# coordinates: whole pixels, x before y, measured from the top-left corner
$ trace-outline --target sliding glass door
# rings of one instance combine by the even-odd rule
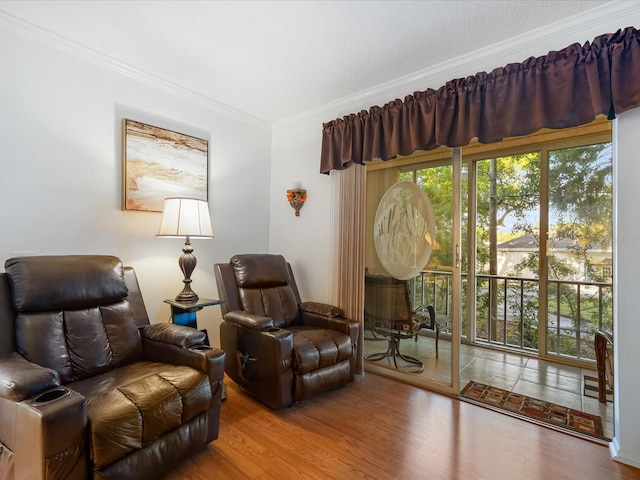
[[[384,294],[384,290],[365,286],[365,369],[440,391],[458,394],[458,357],[462,294],[461,273],[466,255],[461,226],[461,161],[459,149],[443,149],[421,164],[408,167],[399,163],[387,162],[367,167],[367,235],[366,264],[369,281],[384,282],[384,277],[400,276],[380,261],[374,237],[393,223],[391,217],[395,218],[407,209],[401,202],[392,215],[383,216],[384,222],[380,224],[380,209],[389,210],[388,190],[395,185],[402,187],[407,182],[417,186],[426,196],[432,209],[432,225],[420,235],[427,235],[430,253],[428,259],[416,267],[409,278],[387,278],[388,291],[399,282],[405,283],[409,294],[410,318],[413,323],[382,326],[384,321],[378,313],[381,309],[380,304],[397,304],[389,313],[398,318],[406,313],[396,311],[403,306]],[[413,218],[417,214],[413,213],[408,230],[416,233],[422,224]],[[402,244],[399,239],[403,234],[395,236],[397,245]],[[400,197],[409,195],[409,188]]]
[[[612,197],[611,142],[598,142],[603,136],[584,139],[579,138],[528,147],[503,155],[469,156],[466,170],[471,191],[469,209],[472,214],[470,259],[469,268],[468,324],[465,333],[465,342],[584,367],[593,366],[595,331],[610,330],[612,318]]]
[[[582,368],[595,369],[593,342],[595,331],[612,329],[611,151],[610,128],[603,120],[591,125],[566,131],[551,131],[490,145],[475,144],[461,149],[440,149],[386,162],[374,162],[367,166],[367,230],[365,263],[370,274],[392,276],[379,261],[375,248],[374,234],[387,228],[375,223],[376,212],[388,188],[402,182],[410,182],[427,195],[433,210],[433,231],[429,230],[430,256],[407,281],[412,309],[433,308],[434,322],[428,318],[416,331],[405,321],[392,328],[403,330],[395,344],[365,321],[365,369],[456,395],[469,379],[481,375],[488,381],[512,376],[508,365],[502,366],[495,360],[512,356],[513,361],[535,357]],[[412,221],[408,231],[415,233],[421,224]],[[387,245],[405,243],[402,235]],[[406,362],[394,352],[419,361]],[[503,371],[480,371],[484,367]]]
[[[611,142],[550,150],[548,154],[548,220],[546,257],[548,321],[546,328],[546,352],[547,356],[576,361],[595,360],[594,339],[596,331],[612,332],[613,305],[612,236],[612,155]]]
[[[492,346],[537,351],[538,347],[537,328],[530,328],[537,323],[539,303],[538,269],[540,254],[540,156],[538,152],[524,154],[486,158],[469,162],[469,180],[474,193],[470,211],[474,212],[472,230],[475,234],[472,239],[474,259],[469,265],[469,275],[475,291],[470,298],[469,310],[472,314],[466,333],[469,343],[485,343]]]

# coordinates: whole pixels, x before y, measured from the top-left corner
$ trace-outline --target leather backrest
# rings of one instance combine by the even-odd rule
[[[12,285],[14,306],[18,312],[39,312],[65,309],[70,310],[84,308],[113,303],[124,299],[127,295],[127,289],[124,279],[123,265],[117,257],[90,255],[71,255],[67,256],[38,256],[10,258],[5,263],[5,269]]]
[[[238,291],[241,310],[253,314],[272,318],[275,327],[284,327],[300,323],[299,296],[290,267],[283,256],[270,254],[247,254],[233,256],[230,261]]]
[[[142,347],[138,326],[148,322],[144,308],[137,299],[130,303],[127,298],[129,292],[125,278],[125,270],[120,260],[112,256],[85,255],[45,256],[15,258],[7,260],[5,267],[12,290],[13,306],[17,314],[15,318],[16,350],[30,361],[57,370],[63,383],[88,377],[136,361],[141,357]]]
[[[124,266],[124,277],[128,293],[126,297],[134,317],[135,322],[138,328],[148,325],[150,323],[135,271],[132,267],[128,267]]]
[[[0,357],[5,357],[16,351],[14,325],[16,313],[13,308],[11,289],[8,277],[5,272],[0,274]]]
[[[219,299],[223,301],[220,307],[222,315],[226,315],[230,311],[235,311],[242,310],[238,288],[232,266],[230,263],[214,263],[214,269]]]

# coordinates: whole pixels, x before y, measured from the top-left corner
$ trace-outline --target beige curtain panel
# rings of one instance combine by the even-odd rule
[[[361,327],[358,345],[358,356],[356,366],[356,373],[360,374],[363,370],[362,360],[363,356],[364,297],[365,227],[365,212],[366,208],[365,195],[365,185],[366,181],[365,168],[360,166],[337,173],[340,175],[339,190],[340,199],[338,233],[338,305],[344,310],[347,317],[359,322]]]
[[[482,143],[493,143],[512,136],[528,135],[542,128],[562,129],[588,123],[601,114],[613,119],[618,114],[640,105],[640,33],[632,26],[612,34],[602,35],[583,45],[576,44],[540,57],[532,57],[521,63],[516,63],[461,79],[452,80],[437,90],[428,89],[388,103],[382,107],[377,106],[324,124],[320,173],[345,169],[353,163],[360,164],[376,159],[388,160],[400,155],[409,155],[419,150],[429,150],[442,146],[457,147],[467,145],[475,137]]]

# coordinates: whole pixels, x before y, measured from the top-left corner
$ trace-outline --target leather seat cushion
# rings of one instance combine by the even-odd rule
[[[211,401],[211,390],[208,376],[190,367],[143,362],[138,362],[100,375],[67,385],[87,397],[87,412],[89,425],[91,457],[95,469],[108,465],[131,452],[144,447],[166,433],[182,425],[209,408]]]
[[[293,333],[293,343],[294,371],[298,376],[307,373],[329,366],[334,365],[342,361],[350,358],[353,354],[353,347],[349,336],[336,330],[326,329],[308,326],[293,326],[286,328]]]

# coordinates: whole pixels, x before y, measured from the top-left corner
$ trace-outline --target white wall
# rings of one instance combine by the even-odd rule
[[[336,209],[331,177],[319,174],[321,145],[322,124],[345,115],[357,112],[427,88],[437,89],[447,81],[500,67],[512,62],[520,62],[531,56],[546,55],[549,51],[561,49],[575,42],[582,44],[604,33],[613,32],[631,25],[640,25],[640,6],[635,1],[604,5],[601,10],[576,17],[463,57],[453,59],[445,65],[407,77],[349,98],[275,125],[272,140],[271,219],[270,250],[285,253],[292,262],[294,269],[303,272],[305,279],[303,300],[331,301],[334,236],[334,218],[331,213]],[[631,307],[637,294],[633,291],[640,260],[630,252],[621,252],[616,273],[620,282],[626,279],[626,291],[618,292],[620,323],[625,323],[626,349],[617,357],[620,389],[616,410],[624,420],[616,426],[617,457],[624,462],[640,467],[640,414],[630,406],[640,393],[640,377],[637,373],[638,353],[634,343],[640,340],[640,323]],[[638,126],[624,127],[627,118],[622,118],[620,122],[618,174],[629,182],[628,187],[619,187],[629,195],[631,204],[638,205],[637,201],[631,200],[640,182],[640,167],[636,166],[639,148],[637,137]],[[309,199],[299,218],[294,217],[283,197],[292,180],[300,179],[308,192]],[[619,224],[637,224],[638,215],[624,201],[619,210]],[[625,343],[619,342],[616,348],[625,349]],[[617,338],[621,336],[620,325],[616,333]],[[623,304],[626,304],[627,312],[623,315]],[[617,427],[622,423],[626,425],[623,430]],[[634,238],[640,238],[639,230],[635,234]]]
[[[136,269],[151,322],[167,321],[171,312],[162,299],[175,297],[182,287],[182,275],[177,263],[184,241],[177,239],[155,238],[161,213],[121,211],[121,182],[120,123],[123,115],[157,125],[208,133],[210,153],[209,201],[215,238],[211,240],[193,240],[193,246],[198,265],[193,275],[193,288],[200,296],[218,298],[212,266],[215,262],[226,261],[236,252],[268,251],[269,205],[265,200],[269,194],[271,132],[267,126],[253,125],[231,115],[221,114],[93,63],[19,35],[0,29],[0,165],[0,260],[22,252],[45,254],[94,253],[115,255]],[[219,307],[210,307],[199,313],[199,324],[208,330],[213,343],[218,344]]]
[[[301,122],[294,130],[278,130],[273,133],[272,144],[278,146],[271,155],[280,160],[272,164],[271,193],[271,209],[269,249],[271,253],[283,254],[291,264],[302,299],[310,301],[329,301],[331,284],[330,277],[330,266],[333,256],[330,246],[332,241],[332,216],[331,212],[332,182],[330,176],[319,174],[319,154],[321,146],[321,123],[314,117]],[[299,181],[307,192],[308,197],[297,218],[293,209],[286,200],[286,190],[292,188],[294,182]]]
[[[640,185],[640,165],[638,153],[640,149],[640,107],[619,116],[614,129],[614,265],[614,362],[615,436],[610,448],[615,458],[640,468],[640,415],[638,411],[638,398],[640,398],[640,383],[638,345],[640,338],[640,316],[638,304],[638,273],[640,269],[640,204],[638,200],[638,185]]]

